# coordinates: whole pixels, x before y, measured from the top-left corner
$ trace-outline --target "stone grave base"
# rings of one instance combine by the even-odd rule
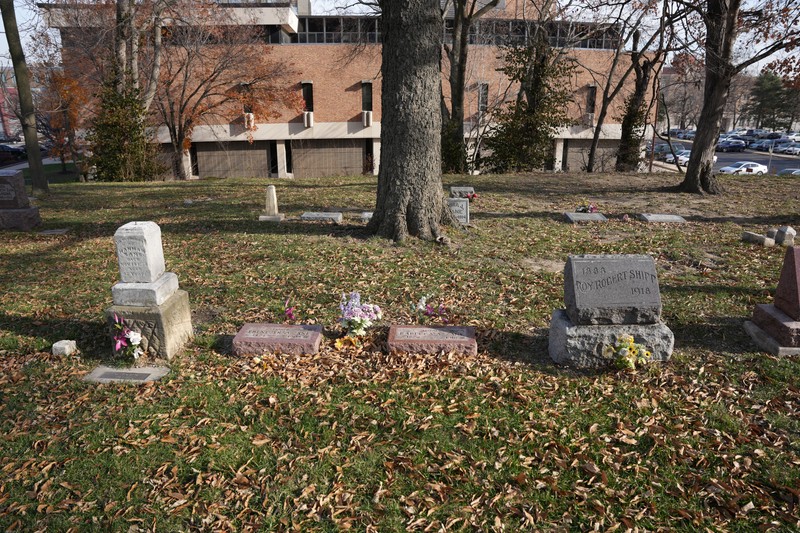
[[[632,335],[637,343],[644,344],[651,352],[653,361],[667,361],[671,356],[674,345],[674,335],[664,323],[645,324],[595,325],[585,326],[572,324],[564,309],[556,309],[553,313],[549,333],[549,355],[557,363],[582,368],[602,368],[611,365],[614,361],[602,356],[603,346],[615,344],[618,336],[625,334]]]
[[[781,346],[795,348],[800,347],[800,321],[795,320],[778,308],[771,304],[757,304],[754,310],[752,320],[753,324],[770,336]]]
[[[763,350],[771,354],[779,357],[800,355],[800,347],[792,347],[782,346],[771,336],[751,321],[745,321],[744,328],[756,345]]]
[[[307,354],[317,354],[321,343],[323,325],[295,325],[260,323],[248,323],[242,327],[232,341],[232,351],[235,356],[253,355],[257,356],[275,352],[294,355]]]
[[[453,352],[470,355],[477,355],[477,346],[474,327],[452,326],[412,326],[392,325],[389,330],[388,345],[390,351],[427,354],[436,354],[442,352],[448,353]]]
[[[41,224],[41,219],[38,207],[32,207],[21,209],[0,209],[0,229],[15,229],[27,231]]]
[[[185,343],[193,337],[188,292],[179,289],[161,305],[148,307],[115,305],[106,310],[105,314],[107,322],[113,332],[114,314],[122,317],[128,327],[142,334],[142,349],[160,357],[170,359],[182,350]]]
[[[179,282],[176,274],[170,272],[166,272],[155,281],[150,283],[130,283],[120,282],[112,286],[113,304],[123,306],[159,306],[168,300],[179,288]]]

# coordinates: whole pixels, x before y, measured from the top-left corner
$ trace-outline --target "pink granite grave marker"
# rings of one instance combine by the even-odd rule
[[[252,355],[259,355],[276,352],[288,354],[314,354],[318,353],[321,340],[323,327],[319,325],[294,325],[259,323],[249,323],[244,325],[233,339],[233,352],[235,356]]]
[[[431,354],[442,352],[454,352],[472,355],[477,354],[477,343],[475,339],[475,328],[459,326],[410,326],[392,325],[389,331],[388,344],[390,351]]]

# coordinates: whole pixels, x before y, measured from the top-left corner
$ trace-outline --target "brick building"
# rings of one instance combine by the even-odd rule
[[[373,15],[318,15],[311,12],[310,0],[217,0],[218,4],[234,11],[241,24],[260,25],[265,39],[273,46],[271,58],[291,62],[298,73],[285,82],[301,94],[306,105],[306,111],[284,110],[280,117],[262,122],[258,117],[244,113],[243,125],[253,121],[255,127],[245,128],[237,123],[200,124],[193,130],[190,156],[193,174],[203,177],[262,176],[303,177],[377,172],[380,155],[381,105],[380,54],[380,20]],[[566,21],[547,22],[552,45],[569,48],[569,54],[579,60],[571,81],[575,95],[569,111],[575,125],[560,131],[553,147],[556,169],[581,170],[594,132],[594,113],[599,104],[597,72],[608,72],[618,40],[615,27]],[[465,101],[465,133],[474,145],[486,125],[487,110],[515,96],[502,72],[500,43],[524,40],[531,27],[524,0],[501,0],[498,6],[480,20],[472,30]],[[620,124],[607,122],[602,129],[598,160],[601,166],[615,152],[620,135]],[[607,121],[618,121],[626,94],[621,94],[610,110]],[[69,28],[59,24],[58,17],[51,17],[50,25],[62,29],[62,42]],[[451,39],[452,21],[445,21],[445,40]],[[166,131],[159,131],[159,139],[166,143],[170,140]],[[449,84],[443,83],[444,98],[449,99]]]

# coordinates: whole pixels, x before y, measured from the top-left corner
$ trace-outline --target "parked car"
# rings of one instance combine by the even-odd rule
[[[676,151],[675,156],[671,153],[667,154],[664,159],[666,163],[674,163],[676,157],[686,156],[687,160],[691,153],[691,150],[679,150],[681,151]]]
[[[25,159],[25,152],[23,148],[13,146],[5,145],[0,144],[0,164],[6,164],[19,161]]]
[[[792,141],[796,142],[800,142],[800,133],[796,132],[791,132],[791,131],[786,133],[786,138],[790,139]]]
[[[728,166],[724,167],[719,170],[719,173],[724,174],[749,174],[762,175],[768,173],[769,169],[764,165],[747,161],[740,161]]]
[[[671,155],[670,145],[666,143],[655,144],[654,155],[655,159],[662,160],[668,155]],[[680,143],[672,143],[672,147],[676,153],[685,149],[684,145]]]
[[[789,169],[784,169],[778,172],[778,176],[790,175],[791,176],[800,176],[800,169],[796,168],[787,168]]]
[[[681,153],[678,157],[678,165],[682,167],[684,167],[688,165],[689,159],[691,155],[691,154],[690,150],[689,153]],[[713,157],[713,163],[716,163],[718,158],[715,154]]]
[[[788,155],[800,155],[800,143],[792,143],[786,147],[783,152],[784,153]]]
[[[695,130],[685,130],[680,133],[676,136],[680,139],[687,140],[692,140],[695,138],[696,132]]]
[[[731,137],[728,139],[740,140],[744,142],[745,142],[746,147],[749,147],[751,143],[752,143],[758,140],[753,136],[739,134]]]
[[[800,143],[788,142],[787,143],[777,144],[773,146],[773,153],[789,153],[790,149],[796,146],[800,146]]]
[[[733,139],[727,139],[717,144],[716,151],[727,152],[744,152],[746,145],[744,141]]]

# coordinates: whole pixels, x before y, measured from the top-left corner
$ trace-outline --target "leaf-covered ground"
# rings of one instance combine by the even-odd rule
[[[25,531],[98,530],[357,530],[361,531],[442,530],[797,530],[800,522],[800,360],[778,359],[756,351],[741,326],[755,303],[771,302],[784,251],[740,243],[740,231],[800,224],[798,181],[778,178],[726,178],[727,195],[703,198],[669,192],[675,176],[541,174],[528,176],[445,177],[446,185],[473,185],[481,196],[471,205],[473,228],[449,232],[454,244],[446,247],[413,241],[400,245],[365,237],[358,215],[374,203],[375,180],[363,177],[277,182],[280,209],[291,219],[279,225],[256,222],[268,181],[246,179],[154,184],[59,184],[38,201],[46,228],[71,228],[65,236],[4,232],[0,241],[0,457],[0,529]],[[579,373],[552,365],[547,355],[547,328],[552,310],[562,305],[564,259],[578,253],[650,253],[657,262],[666,322],[676,334],[673,361],[634,372]],[[167,266],[190,294],[196,337],[163,381],[145,386],[91,385],[79,379],[110,354],[102,317],[118,275],[112,233],[129,220],[152,220],[161,225]],[[446,307],[448,321],[478,328],[479,356],[388,354],[385,348],[387,324],[413,322],[412,304],[424,296]],[[282,322],[287,298],[300,322],[324,324],[326,336],[320,355],[233,359],[229,340],[244,322]],[[340,294],[354,290],[383,307],[386,320],[357,348],[335,349]],[[613,219],[604,225],[568,226],[560,216],[586,198]],[[645,224],[620,217],[641,212],[679,213],[691,220],[687,225]],[[339,226],[296,221],[304,210],[344,209],[347,222]],[[64,338],[77,339],[82,357],[60,358],[48,354],[51,343]]]

